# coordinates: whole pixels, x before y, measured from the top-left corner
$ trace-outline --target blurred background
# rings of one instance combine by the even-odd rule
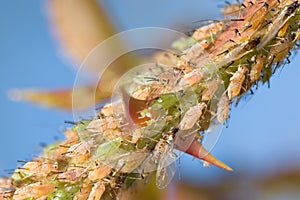
[[[112,26],[105,29],[95,29],[78,25],[78,32],[74,31],[79,22],[75,16],[89,17],[88,13],[81,10],[86,5],[80,5],[76,8],[76,2],[83,2],[79,0],[73,2],[72,12],[68,13],[68,0],[61,4],[59,1],[7,0],[0,3],[0,52],[1,64],[0,71],[1,77],[0,92],[1,128],[0,151],[0,175],[9,175],[15,167],[19,166],[18,160],[28,160],[40,153],[43,146],[63,137],[62,132],[68,125],[64,123],[65,119],[73,121],[71,112],[55,109],[50,109],[27,103],[11,101],[8,97],[8,91],[15,88],[39,88],[44,90],[62,88],[72,88],[75,79],[76,69],[87,54],[89,49],[93,48],[93,41],[84,38],[85,34],[96,33],[100,32],[100,39],[118,32],[134,28],[145,27],[163,27],[185,32],[189,31],[197,25],[197,21],[207,19],[222,19],[220,8],[226,3],[216,0],[210,1],[206,0],[198,1],[193,0],[181,1],[167,0],[163,1],[155,0],[146,2],[137,0],[123,1],[114,0],[108,1],[99,0],[88,5],[96,14],[101,7],[103,12],[100,17],[107,16]],[[224,128],[220,139],[211,153],[235,169],[233,173],[216,168],[204,168],[201,162],[194,160],[189,156],[184,156],[180,159],[178,171],[174,182],[160,199],[300,199],[300,173],[300,116],[298,79],[300,72],[300,57],[295,55],[295,51],[291,58],[292,62],[274,75],[269,89],[266,85],[260,86],[253,96],[247,96],[237,107],[233,107],[229,122],[229,128]],[[72,22],[71,28],[63,28]],[[82,38],[78,42],[74,37]],[[101,31],[106,32],[101,36]]]

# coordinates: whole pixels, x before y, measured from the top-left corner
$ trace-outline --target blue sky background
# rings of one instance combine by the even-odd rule
[[[75,72],[59,53],[58,46],[50,30],[45,11],[45,0],[38,1],[34,0],[3,0],[0,4],[0,56],[1,60],[0,75],[0,106],[1,116],[0,125],[1,129],[0,150],[0,174],[5,174],[7,170],[15,168],[18,160],[30,159],[33,155],[37,155],[40,150],[40,143],[52,143],[56,137],[61,137],[61,132],[65,126],[64,120],[72,120],[71,114],[55,110],[49,110],[25,103],[11,102],[7,97],[7,90],[14,88],[49,88],[68,87],[72,85],[75,77]],[[298,158],[300,154],[300,119],[299,115],[300,111],[299,103],[300,95],[299,87],[300,63],[300,57],[296,56],[290,65],[286,65],[281,73],[277,73],[272,80],[270,89],[265,86],[260,86],[254,96],[243,102],[237,108],[233,108],[228,129],[225,128],[218,143],[212,153],[235,169],[235,173],[229,173],[216,168],[207,169],[202,167],[200,163],[192,160],[189,156],[185,156],[181,159],[180,172],[183,179],[191,181],[209,182],[223,176],[239,176],[239,174],[246,174],[258,177],[287,169],[300,167],[300,162]],[[116,27],[120,31],[138,27],[153,26],[172,28],[181,31],[193,26],[193,22],[203,19],[211,19],[220,18],[218,5],[222,5],[222,1],[200,1],[190,0],[186,1],[158,0],[147,1],[133,0],[127,1],[111,0],[101,2],[105,7]]]

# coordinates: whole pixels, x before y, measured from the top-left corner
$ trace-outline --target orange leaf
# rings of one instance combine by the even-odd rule
[[[46,107],[57,108],[67,110],[72,110],[72,106],[76,109],[83,109],[93,105],[101,99],[105,98],[110,95],[104,92],[95,91],[96,86],[90,85],[86,85],[88,86],[83,86],[75,90],[74,96],[73,95],[73,88],[60,89],[50,90],[26,89],[16,89],[9,92],[9,96],[12,100],[21,101],[26,101],[30,102]],[[73,105],[73,97],[76,97],[75,105]]]
[[[113,29],[108,19],[100,5],[94,0],[62,0],[49,0],[47,6],[50,19],[55,33],[62,45],[64,49],[67,53],[71,55],[73,59],[80,62],[84,59],[93,48],[102,41],[106,39],[114,33]]]

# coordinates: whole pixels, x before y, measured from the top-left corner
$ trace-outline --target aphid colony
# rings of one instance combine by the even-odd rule
[[[209,127],[215,123],[222,124],[229,119],[230,104],[238,99],[260,83],[268,82],[275,71],[287,61],[291,51],[299,39],[299,21],[300,15],[299,2],[294,0],[270,0],[266,1],[248,0],[240,5],[230,5],[223,9],[223,13],[230,18],[223,21],[217,21],[196,30],[190,39],[194,40],[192,46],[186,49],[172,61],[168,67],[145,77],[139,76],[147,81],[141,82],[134,91],[128,91],[122,87],[123,100],[104,106],[95,118],[80,121],[65,132],[66,140],[46,147],[42,156],[26,163],[15,171],[11,179],[1,179],[0,199],[109,199],[116,199],[125,190],[141,181],[146,180],[156,170],[156,183],[159,188],[165,188],[170,182],[176,171],[176,160],[179,156],[175,153],[175,149],[187,152],[212,164],[231,170],[228,166],[215,158],[204,149],[205,155],[199,156],[195,149],[202,148],[201,141]],[[125,101],[128,105],[123,105]],[[120,107],[124,108],[115,110]]]

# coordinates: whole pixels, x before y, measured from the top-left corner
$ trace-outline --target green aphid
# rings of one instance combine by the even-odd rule
[[[177,104],[178,103],[178,99],[176,95],[173,93],[169,93],[171,94],[165,94],[160,96],[159,99],[156,100],[155,103],[159,104],[165,108],[166,109],[168,109],[173,106]]]
[[[85,131],[86,129],[86,128],[91,121],[92,120],[83,120],[77,123],[77,124],[72,127],[72,131],[79,133]]]
[[[119,137],[113,140],[109,141],[108,141],[98,146],[97,150],[96,151],[96,157],[100,158],[102,157],[106,157],[111,155],[117,152],[122,143],[122,138]]]
[[[32,176],[31,174],[27,174],[23,172],[22,172],[17,169],[13,174],[11,177],[14,181],[17,186],[20,184],[26,183],[30,183],[32,181],[31,176]]]
[[[12,179],[12,180],[16,181],[20,181],[20,180],[24,179],[24,176],[26,179],[26,174],[21,172],[17,170],[16,170],[11,177]]]
[[[192,106],[196,105],[198,102],[198,95],[196,94],[197,86],[198,85],[196,85],[188,89],[181,94],[177,94],[177,99],[179,99],[179,107],[182,109],[186,110]]]
[[[63,185],[59,185],[55,188],[57,189],[47,197],[47,200],[62,200],[73,199],[75,195],[80,189],[80,184],[73,185],[69,185],[61,184]]]
[[[143,117],[148,117],[150,114],[149,109],[146,109],[142,110],[140,114],[142,118]]]
[[[192,46],[197,42],[194,38],[190,37],[186,38],[181,38],[173,43],[172,46],[172,48],[177,49],[175,50],[183,51]]]
[[[157,100],[156,102],[154,101],[151,106],[151,110],[158,111],[164,109],[164,108]]]

